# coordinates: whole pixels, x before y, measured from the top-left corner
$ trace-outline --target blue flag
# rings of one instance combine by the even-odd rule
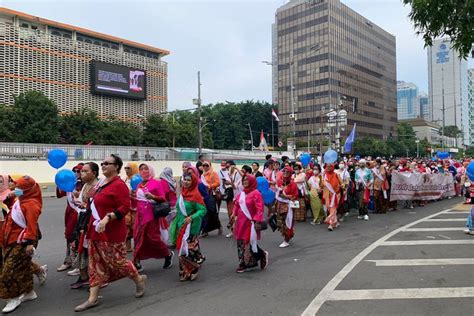
[[[355,136],[356,124],[355,122],[353,128],[351,132],[347,138],[344,145],[344,153],[348,153],[352,151],[352,147],[355,140]]]

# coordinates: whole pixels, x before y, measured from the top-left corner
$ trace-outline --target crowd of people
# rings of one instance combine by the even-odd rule
[[[305,165],[297,159],[293,161],[284,156],[279,160],[268,154],[262,169],[258,162],[238,168],[233,160],[221,161],[219,170],[214,170],[211,162],[200,156],[197,163],[186,162],[182,163],[182,176],[177,180],[168,166],[157,176],[151,163],[128,162],[124,165],[122,158],[112,154],[99,165],[93,162],[79,163],[72,169],[77,177],[76,188],[71,192],[55,191],[58,198],[65,198],[65,259],[57,270],[79,278],[69,286],[73,289],[89,288],[89,297],[74,309],[77,313],[97,306],[100,289],[119,279],[130,278],[135,284],[135,297],[140,298],[145,292],[147,277],[143,272],[142,261],[149,259],[163,259],[163,269],[171,268],[176,254],[179,267],[179,281],[196,281],[201,265],[207,260],[200,248],[200,240],[213,232],[236,240],[237,262],[236,273],[242,273],[256,268],[267,269],[270,254],[260,247],[261,231],[269,228],[280,231],[282,238],[279,248],[289,247],[295,235],[295,222],[305,222],[309,220],[312,225],[327,225],[327,230],[332,231],[339,227],[353,209],[358,211],[358,219],[369,221],[369,211],[376,213],[395,211],[400,207],[424,207],[428,201],[391,201],[390,194],[393,172],[430,174],[437,173],[451,175],[456,195],[464,195],[467,203],[474,202],[474,186],[465,174],[468,161],[412,159],[392,160],[368,157],[360,159],[345,157],[334,163],[323,164],[320,156]],[[5,175],[0,178],[0,198],[2,210],[0,214],[0,297],[7,301],[3,313],[13,312],[21,303],[37,298],[33,285],[33,277],[37,275],[40,285],[46,281],[47,268],[35,262],[34,254],[42,235],[38,223],[42,208],[41,189],[34,179],[27,175]],[[269,199],[264,198],[258,186],[261,182],[266,182],[272,193]],[[474,235],[473,220],[471,211],[466,232]],[[228,217],[223,220],[218,214],[224,201]],[[139,173],[141,182],[134,188],[131,181]],[[123,166],[126,177],[120,177]]]

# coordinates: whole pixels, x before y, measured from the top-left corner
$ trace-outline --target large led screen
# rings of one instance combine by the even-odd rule
[[[91,91],[93,94],[97,94],[142,100],[146,99],[146,71],[127,67],[98,61],[91,61]]]

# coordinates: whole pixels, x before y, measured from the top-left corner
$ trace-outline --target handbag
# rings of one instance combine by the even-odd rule
[[[232,187],[229,187],[225,188],[224,194],[222,198],[227,201],[228,200],[233,200],[234,196],[233,188]]]
[[[158,202],[154,202],[152,203],[153,211],[153,215],[155,219],[157,218],[164,217],[168,216],[171,211],[171,210],[170,206],[168,202],[164,202],[156,203]]]
[[[268,228],[268,224],[266,220],[264,220],[260,222],[255,222],[256,230],[258,231],[262,231],[267,229]]]
[[[300,204],[298,200],[291,201],[290,199],[289,204],[290,208],[292,208],[296,209],[300,208]]]
[[[268,224],[274,233],[276,231],[278,227],[277,222],[277,218],[276,214],[272,214],[269,218],[268,220]]]

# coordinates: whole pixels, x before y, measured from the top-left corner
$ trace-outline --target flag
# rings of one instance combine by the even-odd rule
[[[265,138],[264,135],[263,131],[262,129],[260,136],[260,140],[259,149],[263,151],[267,151],[268,149],[267,143]]]
[[[355,136],[356,124],[355,122],[353,128],[351,132],[347,138],[344,145],[344,153],[347,153],[352,151],[352,147],[355,140]]]
[[[276,119],[274,120],[278,122],[279,120],[279,118],[273,108],[272,111],[272,116]]]

